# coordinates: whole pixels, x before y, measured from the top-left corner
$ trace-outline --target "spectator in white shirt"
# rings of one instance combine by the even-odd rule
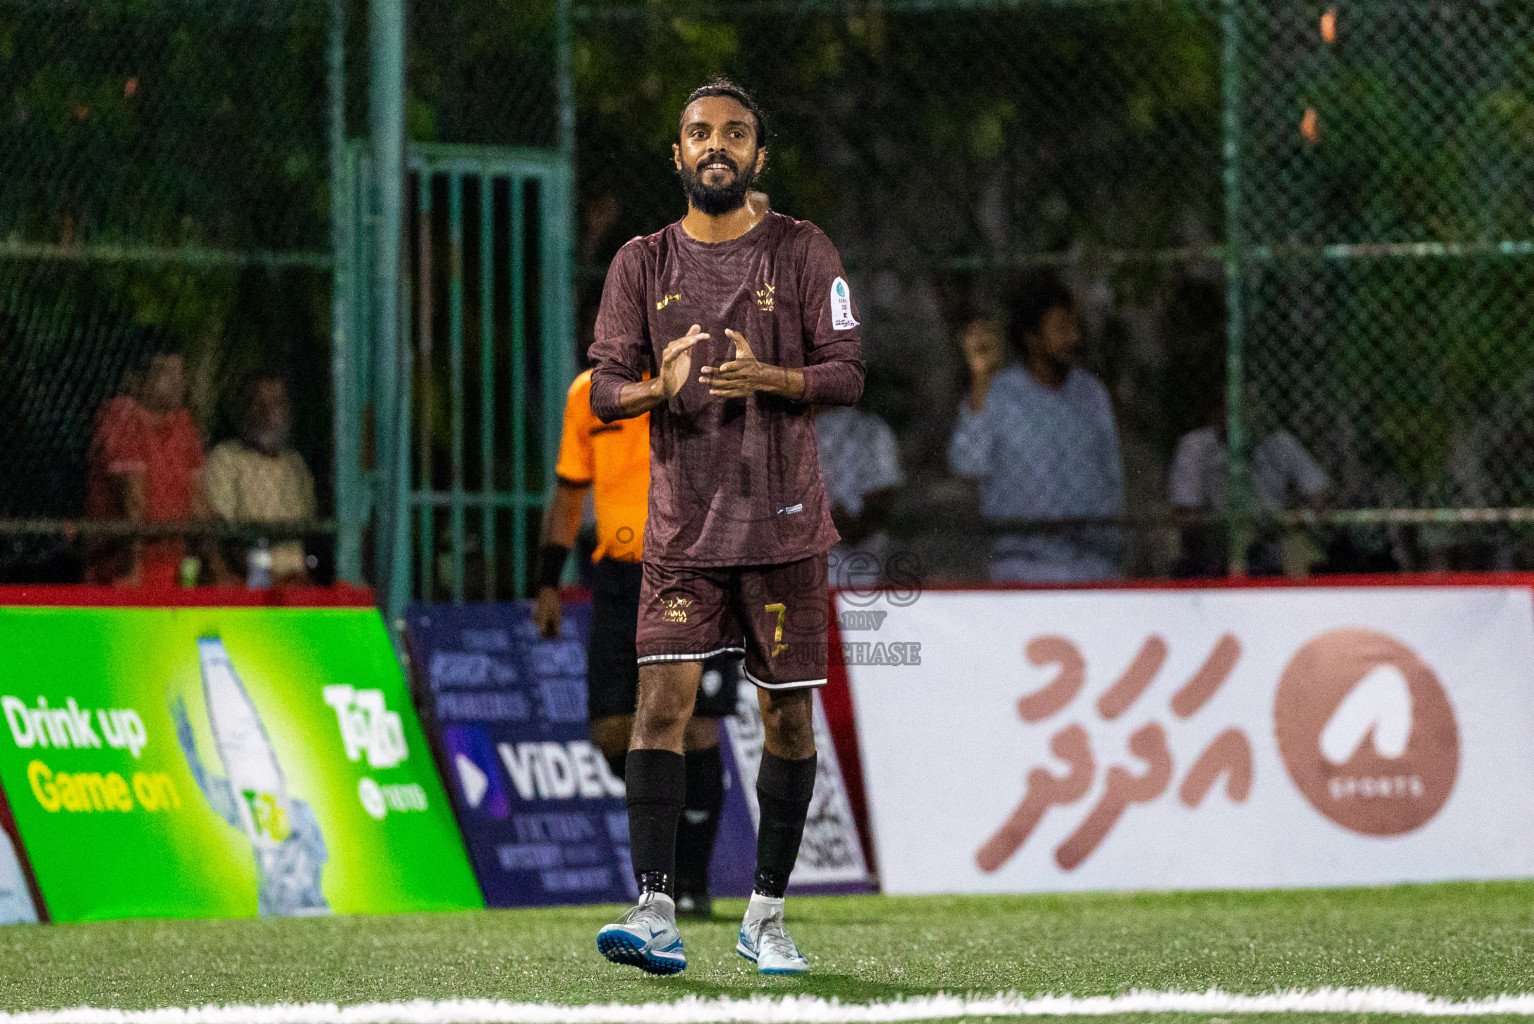
[[[247,397],[240,437],[220,443],[207,458],[206,477],[209,501],[214,511],[228,523],[302,523],[316,516],[315,482],[301,455],[291,447],[292,410],[284,381],[279,377],[266,377],[256,380]],[[309,581],[307,558],[302,540],[287,538],[271,545],[273,581],[280,584],[303,584]],[[215,566],[215,577],[221,582],[235,582],[246,565],[246,551],[238,544],[224,554],[225,566]]]
[[[905,483],[894,433],[879,415],[852,407],[830,407],[817,412],[814,424],[823,479],[831,506],[832,517],[843,540],[829,552],[829,585],[867,590],[879,585],[890,550],[886,528],[896,490]]]
[[[1096,519],[1123,515],[1124,486],[1118,434],[1108,393],[1099,379],[1075,364],[1081,338],[1076,302],[1068,289],[1054,277],[1039,277],[1028,283],[1014,300],[1009,332],[1023,364],[1002,368],[999,335],[993,323],[983,320],[967,324],[960,340],[972,374],[969,395],[961,407],[949,451],[949,467],[959,475],[980,478],[982,516],[994,520]],[[990,578],[997,582],[1092,582],[1120,577],[1120,532],[1110,525],[1075,525],[997,538],[991,549]]]
[[[1255,511],[1271,516],[1302,505],[1319,509],[1326,504],[1333,486],[1323,469],[1292,434],[1271,424],[1266,410],[1253,391],[1246,392],[1247,422],[1256,441],[1251,447],[1250,478]],[[1222,399],[1208,424],[1189,432],[1179,441],[1169,476],[1169,498],[1175,510],[1187,517],[1227,513],[1228,456],[1226,432],[1226,404]],[[1225,530],[1207,525],[1189,525],[1182,530],[1183,549],[1174,573],[1183,576],[1224,576],[1228,555]],[[1284,571],[1283,546],[1279,530],[1266,528],[1248,550],[1248,572],[1253,575],[1281,575]]]

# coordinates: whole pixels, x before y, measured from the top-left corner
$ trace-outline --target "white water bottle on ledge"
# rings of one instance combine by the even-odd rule
[[[255,590],[263,590],[271,588],[273,580],[273,556],[267,539],[263,537],[249,551],[247,558],[247,588]]]

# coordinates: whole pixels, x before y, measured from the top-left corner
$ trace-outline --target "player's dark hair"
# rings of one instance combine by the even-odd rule
[[[1053,309],[1075,310],[1075,298],[1069,288],[1054,273],[1043,272],[1029,276],[1021,281],[1011,297],[1008,321],[1009,340],[1019,355],[1026,356],[1026,337],[1037,332],[1046,315]]]
[[[727,78],[721,76],[717,76],[690,92],[683,106],[683,113],[696,100],[708,97],[724,97],[736,100],[752,114],[755,124],[756,146],[759,150],[768,143],[768,125],[759,107],[746,90]]]

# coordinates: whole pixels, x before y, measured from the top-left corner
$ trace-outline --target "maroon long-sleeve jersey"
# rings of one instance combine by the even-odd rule
[[[712,337],[693,346],[688,380],[676,397],[651,411],[651,483],[643,558],[648,561],[691,566],[765,565],[791,562],[827,551],[838,540],[821,478],[810,405],[853,405],[861,394],[864,377],[857,313],[836,248],[814,224],[771,212],[754,229],[737,239],[707,244],[689,237],[679,223],[623,245],[608,271],[592,348],[591,407],[605,423],[620,417],[619,391],[659,364],[664,347],[697,324]],[[806,390],[802,403],[757,393],[743,399],[717,399],[699,379],[699,370],[735,358],[727,327],[741,333],[762,362],[804,370]]]

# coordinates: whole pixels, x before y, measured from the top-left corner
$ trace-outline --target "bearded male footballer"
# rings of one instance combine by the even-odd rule
[[[767,974],[803,974],[809,966],[784,927],[784,897],[801,839],[817,771],[810,691],[826,682],[827,552],[838,539],[820,474],[811,406],[854,404],[865,381],[856,312],[837,251],[819,228],[746,201],[767,160],[766,124],[754,100],[735,84],[718,78],[689,95],[672,155],[690,206],[681,221],[625,244],[609,268],[591,350],[590,408],[605,423],[650,413],[651,474],[636,644],[640,674],[638,700],[625,772],[633,865],[640,896],[623,920],[600,931],[597,946],[608,959],[656,974],[674,974],[687,965],[674,907],[675,837],[685,796],[684,739],[705,658],[743,651],[746,679],[757,687],[766,738],[756,785],[760,816],[754,890],[741,927],[736,950]]]

